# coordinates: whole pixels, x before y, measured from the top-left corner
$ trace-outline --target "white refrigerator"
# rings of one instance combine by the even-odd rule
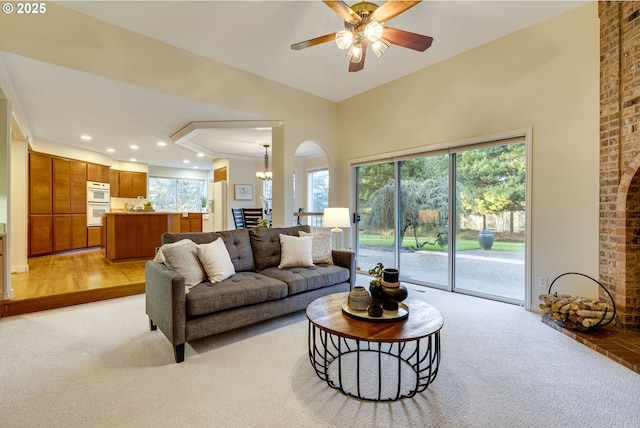
[[[212,218],[211,231],[215,231],[228,230],[227,187],[227,181],[219,181],[217,182],[209,183],[210,185],[209,193],[211,196],[210,204],[209,205],[211,212],[210,218]]]

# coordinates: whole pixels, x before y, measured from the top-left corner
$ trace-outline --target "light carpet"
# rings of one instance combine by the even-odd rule
[[[308,359],[306,318],[303,312],[187,344],[185,363],[175,364],[170,344],[160,331],[150,332],[144,309],[144,296],[134,296],[10,318],[0,319],[0,427],[419,427],[640,427],[640,376],[541,323],[540,316],[516,306],[430,289],[424,294],[410,288],[410,296],[428,301],[443,312],[445,323],[442,332],[442,360],[438,376],[426,391],[412,398],[389,403],[362,402],[330,388],[314,374]]]

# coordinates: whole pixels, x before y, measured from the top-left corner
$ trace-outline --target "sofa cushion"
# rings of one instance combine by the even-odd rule
[[[281,233],[279,236],[281,248],[281,258],[278,267],[280,269],[291,267],[308,267],[313,266],[312,248],[313,242],[313,238],[309,236],[305,237],[290,236]]]
[[[331,237],[330,233],[317,232],[315,233],[308,233],[303,231],[299,231],[299,237],[311,236],[313,238],[312,251],[313,264],[333,264],[331,244]]]
[[[212,283],[216,283],[228,278],[236,272],[224,242],[221,237],[216,239],[216,240],[210,243],[202,244],[198,244],[197,249],[198,257],[207,275],[208,281]]]
[[[264,269],[259,273],[282,281],[286,283],[288,288],[288,294],[291,295],[324,287],[348,281],[350,273],[348,269],[334,265],[320,265],[309,267],[297,267],[281,269],[275,267]]]
[[[239,272],[227,279],[215,284],[208,282],[201,283],[192,288],[186,296],[186,306],[187,314],[193,316],[202,315],[233,308],[269,301],[281,299],[287,296],[287,284],[275,278],[252,272]]]
[[[281,253],[279,235],[282,234],[297,236],[300,230],[310,232],[310,228],[308,225],[283,228],[253,228],[249,229],[249,234],[255,267],[256,272],[271,267],[279,266]]]
[[[250,271],[254,271],[254,261],[253,252],[251,246],[251,241],[249,235],[249,229],[237,229],[239,230],[221,231],[214,233],[223,239],[224,242],[236,272]]]
[[[169,268],[174,270],[184,277],[185,281],[185,286],[190,287],[202,282],[206,276],[204,269],[198,257],[197,248],[197,244],[188,239],[184,239],[170,245],[166,245],[162,247],[162,253],[165,259],[165,263]]]

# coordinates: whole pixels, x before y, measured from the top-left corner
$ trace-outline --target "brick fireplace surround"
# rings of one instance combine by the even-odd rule
[[[615,300],[617,312],[614,324],[582,332],[568,330],[543,316],[543,322],[615,361],[640,374],[640,1],[599,1],[598,8],[600,23],[600,133],[599,268],[599,280],[610,292]]]
[[[613,295],[617,306],[616,326],[630,330],[640,330],[640,1],[608,1],[599,3],[600,33],[600,164],[599,276],[601,282]]]

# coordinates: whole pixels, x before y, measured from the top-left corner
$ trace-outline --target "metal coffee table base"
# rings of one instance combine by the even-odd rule
[[[424,391],[437,376],[440,359],[440,343],[439,330],[431,335],[413,340],[388,342],[346,338],[319,328],[310,322],[308,331],[309,357],[312,365],[318,377],[326,382],[331,387],[339,390],[346,395],[369,401],[393,401],[403,398],[413,397],[416,393]]]

